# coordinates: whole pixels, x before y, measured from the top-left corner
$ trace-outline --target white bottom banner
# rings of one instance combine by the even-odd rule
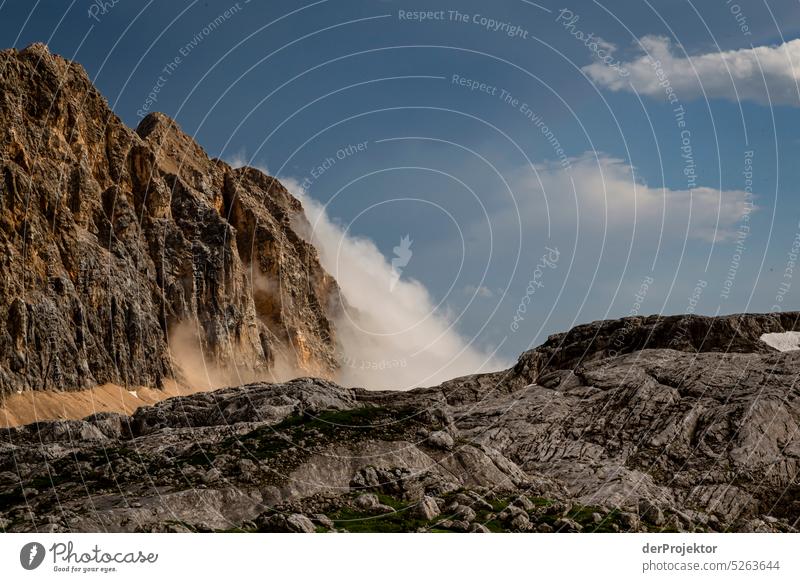
[[[551,576],[563,581],[583,578],[623,580],[737,580],[800,580],[800,534],[437,534],[1,534],[0,539],[0,569],[3,581],[85,579],[116,580],[175,580],[188,575],[193,580],[255,580],[288,579],[337,581],[382,580],[480,580],[539,579]]]

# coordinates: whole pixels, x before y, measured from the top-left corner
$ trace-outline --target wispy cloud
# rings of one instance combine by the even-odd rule
[[[735,239],[737,225],[743,215],[754,210],[751,196],[743,190],[722,191],[707,187],[700,187],[689,190],[654,187],[647,184],[638,176],[627,161],[600,153],[586,153],[571,160],[570,169],[565,169],[558,163],[548,163],[537,166],[538,179],[528,171],[516,184],[520,191],[542,192],[548,199],[559,202],[551,204],[551,218],[563,230],[577,216],[581,217],[578,227],[587,233],[593,228],[621,233],[631,233],[634,226],[639,233],[653,233],[657,237],[662,228],[667,237],[685,237],[708,241],[726,241]],[[531,200],[541,200],[540,196],[527,196]],[[531,209],[531,214],[539,211]]]
[[[491,298],[495,296],[495,294],[488,286],[482,286],[468,285],[463,288],[463,292],[465,295],[476,296],[480,298]]]
[[[622,65],[630,74],[624,78],[600,62],[588,65],[582,68],[595,83],[616,91],[636,91],[642,94],[663,99],[665,95],[664,83],[669,83],[680,99],[691,99],[704,97],[734,100],[749,100],[764,104],[800,106],[798,83],[800,76],[800,38],[775,46],[762,46],[688,56],[679,54],[678,48],[668,38],[659,36],[645,36],[639,41],[644,54]]]

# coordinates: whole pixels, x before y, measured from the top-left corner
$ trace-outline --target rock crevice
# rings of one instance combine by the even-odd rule
[[[303,221],[302,207],[277,180],[251,168],[236,169],[211,158],[167,116],[153,112],[132,132],[114,114],[80,66],[50,53],[43,45],[0,51],[0,249],[0,364],[0,394],[23,390],[71,390],[109,383],[127,386],[159,386],[166,377],[194,381],[185,371],[200,360],[217,370],[220,384],[230,383],[230,378],[272,378],[302,373],[331,377],[337,367],[331,309],[338,305],[338,286],[320,265],[315,249],[292,230],[293,220]]]

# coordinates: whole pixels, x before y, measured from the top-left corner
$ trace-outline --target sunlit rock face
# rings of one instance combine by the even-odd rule
[[[336,368],[333,328],[329,311],[339,305],[337,283],[320,268],[315,248],[298,236],[290,224],[304,221],[301,204],[277,181],[252,168],[235,169],[210,157],[171,120],[162,114],[149,114],[134,132],[117,118],[79,65],[52,54],[39,43],[21,51],[11,49],[0,52],[0,362],[0,394],[22,390],[73,390],[106,383],[158,387],[167,378],[220,385],[303,374],[331,376]]]

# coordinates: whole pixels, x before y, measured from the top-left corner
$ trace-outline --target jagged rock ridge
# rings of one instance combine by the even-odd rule
[[[77,389],[105,383],[159,386],[163,379],[177,376],[174,357],[186,353],[213,368],[216,364],[235,367],[239,377],[268,377],[279,366],[327,377],[337,368],[331,312],[339,303],[337,284],[320,266],[315,249],[295,232],[290,223],[304,220],[300,203],[276,180],[250,168],[236,169],[211,158],[168,117],[155,113],[145,118],[134,133],[118,119],[80,66],[51,53],[41,43],[22,50],[0,51],[0,352],[0,394],[23,390]]]
[[[800,351],[779,352],[757,339],[763,334],[797,330],[798,313],[719,317],[641,317],[583,325],[550,338],[544,345],[522,355],[517,365],[508,371],[455,379],[440,386],[403,392],[371,392],[307,378],[284,384],[257,384],[168,400],[127,417],[107,413],[78,421],[45,422],[0,432],[0,526],[12,531],[202,531],[235,529],[247,531],[631,531],[796,531],[800,523],[800,391],[797,381]]]

